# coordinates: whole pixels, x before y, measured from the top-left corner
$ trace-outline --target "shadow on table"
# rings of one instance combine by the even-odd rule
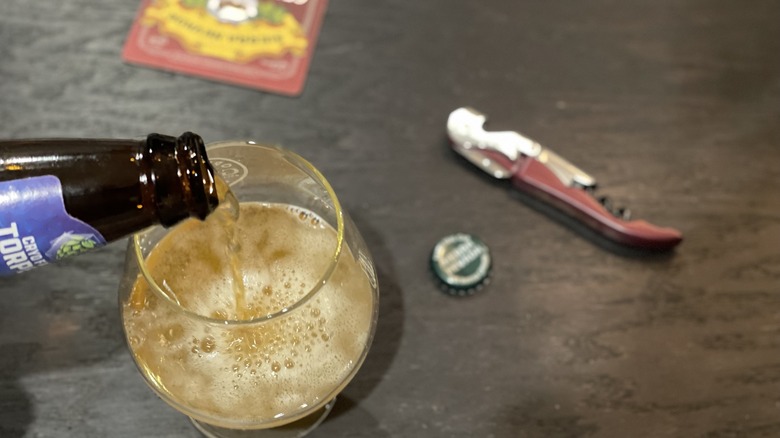
[[[377,271],[380,294],[377,327],[372,345],[364,363],[352,381],[338,399],[328,419],[334,420],[348,413],[351,418],[358,414],[363,420],[350,418],[349,422],[359,421],[361,431],[371,430],[375,433],[382,433],[376,429],[376,420],[367,412],[359,407],[360,401],[366,398],[382,380],[393,362],[398,351],[403,331],[404,315],[404,307],[401,290],[396,278],[392,255],[385,245],[379,232],[358,215],[352,214],[351,216],[363,237],[374,260],[375,267]],[[364,419],[371,416],[369,420]]]
[[[24,387],[28,383],[38,388],[47,384],[46,374],[53,371],[90,366],[107,360],[125,349],[121,332],[116,297],[117,273],[110,264],[117,260],[110,253],[123,250],[117,246],[62,262],[62,266],[47,266],[18,276],[3,278],[0,284],[0,295],[3,299],[0,309],[0,429],[0,437],[20,437],[25,435],[35,419],[36,410],[47,410],[56,405],[58,401],[42,396],[36,400]],[[72,375],[74,388],[89,385],[90,376]]]
[[[0,346],[0,436],[11,438],[21,437],[25,435],[27,428],[34,418],[31,397],[18,382],[25,361],[34,355],[36,351],[40,349],[40,345],[31,343],[13,343]]]

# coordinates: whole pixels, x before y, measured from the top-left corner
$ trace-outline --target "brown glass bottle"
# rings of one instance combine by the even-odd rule
[[[57,196],[50,193],[59,190],[66,214],[82,222],[98,232],[105,242],[110,242],[156,224],[171,226],[191,215],[204,220],[219,204],[213,170],[208,160],[203,141],[198,135],[189,132],[176,137],[151,133],[145,140],[89,139],[37,139],[0,141],[0,254],[7,264],[9,256],[20,263],[21,255],[11,256],[21,243],[26,248],[35,238],[31,236],[25,241],[20,229],[22,221],[42,223],[29,227],[46,228],[47,211],[42,211],[44,203],[34,204],[37,198]],[[59,180],[61,189],[43,188],[27,183],[50,180],[56,182],[52,176]],[[24,211],[24,220],[16,220],[18,211]],[[75,231],[65,229],[66,238]],[[38,239],[38,247],[49,244]]]

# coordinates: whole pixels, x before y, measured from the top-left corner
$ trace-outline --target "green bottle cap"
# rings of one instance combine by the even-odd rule
[[[442,238],[435,246],[432,252],[431,259],[432,270],[441,282],[443,290],[450,294],[460,296],[471,295],[481,288],[488,278],[492,263],[488,247],[475,236],[464,233],[457,233]]]

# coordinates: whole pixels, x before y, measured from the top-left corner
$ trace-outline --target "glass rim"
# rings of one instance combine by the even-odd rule
[[[185,308],[175,299],[171,297],[159,286],[146,266],[146,261],[142,251],[140,238],[151,230],[148,229],[133,235],[132,241],[136,262],[143,277],[155,295],[164,300],[181,312],[189,317],[212,324],[242,326],[268,322],[283,317],[308,303],[321,289],[333,274],[342,253],[344,236],[344,224],[343,211],[337,196],[331,185],[321,172],[307,160],[298,154],[280,146],[261,144],[251,140],[224,140],[206,144],[206,153],[212,150],[230,146],[249,147],[278,151],[296,160],[292,165],[301,165],[315,176],[315,181],[324,187],[333,205],[337,222],[336,230],[337,234],[336,245],[327,267],[316,283],[309,290],[306,294],[292,304],[272,313],[245,320],[212,318]],[[174,228],[167,229],[166,234]]]

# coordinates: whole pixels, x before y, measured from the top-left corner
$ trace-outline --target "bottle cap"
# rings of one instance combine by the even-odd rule
[[[443,290],[450,294],[460,296],[471,295],[481,288],[488,278],[492,263],[488,247],[483,242],[473,235],[464,233],[458,233],[444,237],[434,246],[431,257],[431,266],[434,273],[442,283]]]

